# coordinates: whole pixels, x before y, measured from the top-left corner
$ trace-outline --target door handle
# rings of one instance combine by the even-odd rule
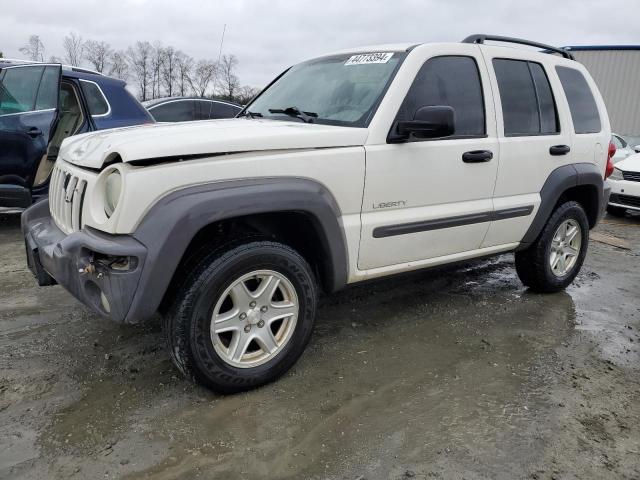
[[[551,146],[549,150],[550,155],[555,156],[565,155],[570,152],[570,147],[566,145],[554,145],[556,146]]]
[[[42,135],[42,130],[36,127],[32,127],[28,129],[27,133],[30,137],[35,138]]]
[[[474,151],[465,152],[462,156],[462,160],[466,163],[479,163],[486,162],[490,161],[493,157],[493,152],[486,150],[476,150]]]

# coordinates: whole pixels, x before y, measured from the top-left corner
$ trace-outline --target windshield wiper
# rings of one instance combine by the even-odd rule
[[[245,111],[241,113],[238,117],[246,116],[251,118],[262,117],[263,117],[262,113],[258,112],[253,112],[249,110],[245,110]]]
[[[278,113],[283,114],[301,119],[304,123],[313,123],[313,119],[318,117],[318,114],[314,112],[307,112],[303,111],[295,106],[282,109],[269,109],[269,113]]]

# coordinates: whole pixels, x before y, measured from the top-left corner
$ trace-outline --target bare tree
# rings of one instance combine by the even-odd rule
[[[245,85],[237,89],[234,100],[239,103],[243,105],[247,104],[260,93],[260,89],[248,86]]]
[[[164,49],[161,70],[161,80],[164,85],[166,94],[170,97],[173,95],[176,84],[178,69],[178,61],[177,56],[178,52],[173,47],[169,46]]]
[[[217,72],[217,66],[213,61],[207,60],[199,60],[194,68],[192,73],[189,77],[189,81],[190,85],[193,90],[195,95],[200,97],[204,97],[212,82],[215,83]]]
[[[163,61],[164,49],[159,41],[155,43],[152,49],[151,60],[151,98],[157,98],[161,97],[161,69]]]
[[[129,74],[127,54],[126,52],[119,50],[111,52],[109,59],[109,75],[113,76],[122,80],[126,80]]]
[[[141,100],[144,101],[148,99],[148,88],[152,75],[152,62],[153,48],[149,42],[145,41],[143,42],[137,41],[134,47],[129,47],[127,51],[128,60],[139,90]]]
[[[20,48],[20,52],[27,56],[30,60],[37,61],[43,61],[45,48],[43,43],[38,35],[31,35],[29,39],[27,44]]]
[[[63,38],[63,47],[65,51],[65,55],[64,58],[65,62],[73,66],[80,66],[84,57],[85,44],[81,36],[76,34],[75,32],[69,32],[71,33]]]
[[[221,59],[219,67],[218,85],[222,97],[227,99],[233,101],[240,86],[238,77],[235,74],[235,69],[238,64],[238,58],[234,55],[223,55]]]
[[[86,60],[92,65],[95,70],[102,73],[106,68],[109,60],[112,54],[112,50],[109,44],[103,41],[86,40],[84,47]]]
[[[177,73],[177,90],[180,96],[185,96],[190,88],[190,84],[189,80],[191,76],[194,62],[193,58],[180,51],[176,51]]]

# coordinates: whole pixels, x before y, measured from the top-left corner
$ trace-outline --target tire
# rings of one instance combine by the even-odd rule
[[[621,217],[625,216],[626,209],[622,207],[608,205],[606,210],[609,215],[616,217]]]
[[[536,241],[526,250],[516,252],[515,257],[516,271],[523,284],[535,292],[550,293],[563,290],[574,280],[582,265],[587,251],[589,235],[589,223],[585,212],[581,205],[574,201],[569,201],[556,208]],[[579,230],[569,244],[562,247],[563,251],[574,250],[579,238],[580,245],[577,255],[557,262],[558,256],[565,257],[561,253],[553,256],[560,244],[554,241],[554,237],[561,238],[562,234],[559,229],[563,225],[579,226]],[[556,264],[557,271],[552,268],[552,261]],[[568,268],[564,273],[560,263]],[[573,231],[566,229],[569,233]]]
[[[288,371],[302,354],[310,338],[316,310],[318,290],[315,278],[309,265],[302,256],[288,246],[275,242],[244,240],[225,245],[203,257],[183,281],[173,303],[163,317],[163,332],[173,362],[185,376],[218,393],[228,394],[249,390],[273,381]],[[264,295],[253,297],[263,290]],[[218,321],[213,322],[214,312]],[[220,332],[226,328],[233,330]]]

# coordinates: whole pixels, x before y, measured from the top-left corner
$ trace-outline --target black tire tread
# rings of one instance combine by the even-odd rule
[[[268,247],[285,255],[293,255],[298,262],[305,266],[311,280],[310,288],[313,300],[309,313],[314,317],[316,308],[317,286],[311,268],[303,257],[286,245],[254,237],[252,238],[231,240],[216,247],[200,259],[192,263],[192,268],[179,283],[179,290],[170,306],[162,317],[162,330],[172,361],[184,376],[217,392],[225,394],[248,390],[273,380],[286,372],[297,359],[282,367],[267,381],[255,380],[245,383],[230,384],[229,378],[221,371],[210,371],[208,375],[204,374],[196,364],[191,341],[192,334],[191,317],[199,292],[221,266],[225,265],[233,259],[248,253],[257,248]],[[303,350],[310,337],[311,327],[305,332],[303,344],[296,346]],[[219,380],[214,378],[220,376]]]
[[[583,208],[578,202],[570,201],[557,206],[536,241],[528,249],[516,252],[515,257],[516,272],[523,284],[535,292],[550,293],[561,291],[573,281],[580,269],[588,246],[588,220]],[[583,233],[586,237],[586,241],[583,240],[583,245],[577,262],[572,273],[563,279],[552,277],[547,267],[547,250],[559,222],[570,216],[574,216],[580,222]]]

